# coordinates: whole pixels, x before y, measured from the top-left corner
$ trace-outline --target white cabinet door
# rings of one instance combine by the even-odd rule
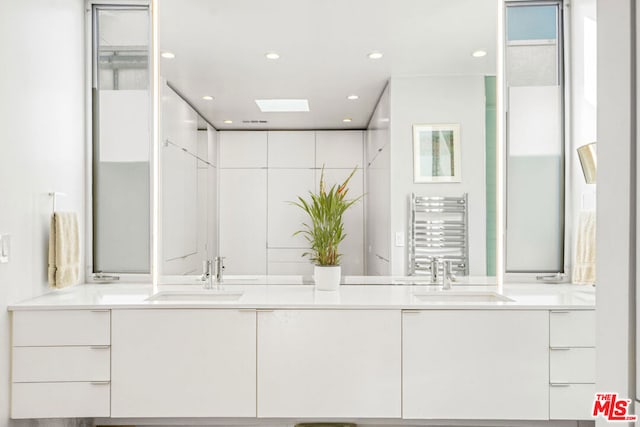
[[[314,266],[307,256],[303,257],[302,254],[308,251],[304,249],[295,249],[273,248],[269,248],[267,252],[268,260],[268,269],[267,273],[270,275],[300,275],[311,276],[314,270]]]
[[[364,156],[364,140],[362,131],[316,131],[316,167],[321,168],[337,168],[352,169],[357,166],[362,168]]]
[[[594,310],[550,310],[550,347],[595,347],[596,331],[595,325],[596,319]]]
[[[403,419],[520,419],[535,420],[548,419],[549,401],[548,379],[549,365],[548,339],[549,335],[548,313],[544,311],[462,310],[426,310],[422,311],[404,311],[403,316]]]
[[[267,171],[263,169],[222,169],[219,174],[220,182],[219,209],[220,218],[219,231],[219,255],[225,257],[225,274],[255,274],[262,275],[266,274],[267,220]]]
[[[343,215],[345,238],[339,247],[339,252],[343,255],[341,259],[342,275],[364,275],[364,201],[362,198]],[[364,191],[363,173],[362,169],[358,169],[348,184],[348,189],[347,198],[354,198],[362,195]],[[352,170],[344,169],[325,169],[324,172],[325,181],[328,187],[334,184],[340,184],[348,177]],[[318,188],[321,174],[321,170],[316,171],[316,184],[315,188]]]
[[[315,165],[315,131],[269,131],[268,136],[268,168],[313,168]]]
[[[12,343],[14,347],[27,346],[99,346],[110,344],[110,310],[50,310],[16,311],[12,312]]]
[[[221,168],[262,168],[267,167],[267,131],[218,131],[219,151],[219,164]]]
[[[163,89],[161,111],[161,119],[163,126],[163,142],[169,141],[195,154],[197,151],[197,113],[165,83]]]
[[[305,200],[309,200],[309,191],[314,189],[314,169],[268,169],[268,248],[305,248],[309,246],[303,235],[292,235],[301,228],[303,223],[310,223],[308,215],[300,208],[291,204],[292,201],[298,202],[298,196],[302,196]]]
[[[367,192],[365,196],[367,209],[367,218],[365,238],[365,251],[367,259],[367,275],[391,275],[390,261],[391,256],[390,195],[390,178],[389,163],[384,161],[382,157],[390,158],[386,155],[378,157],[375,164],[369,167],[366,174],[367,184],[366,182]]]
[[[196,254],[198,250],[198,236],[199,231],[197,226],[198,212],[198,197],[197,160],[194,156],[171,144],[162,146],[162,180],[161,184],[162,210],[162,250],[165,274],[184,274],[185,272],[175,272],[166,264],[170,261]]]
[[[399,311],[347,310],[278,310],[258,313],[258,417],[329,417],[398,418],[401,414],[401,319]]]
[[[550,409],[549,418],[552,420],[589,420],[593,421],[592,414],[594,399],[596,392],[596,384],[556,384],[552,383],[550,386]]]
[[[112,356],[111,417],[254,417],[256,413],[256,315],[254,311],[198,309],[143,309],[139,310],[114,310],[112,320]]]
[[[110,417],[109,397],[110,393],[109,381],[103,382],[48,382],[26,383],[13,383],[11,390],[11,418],[17,419],[30,418],[75,418]],[[52,425],[44,421],[39,425]]]

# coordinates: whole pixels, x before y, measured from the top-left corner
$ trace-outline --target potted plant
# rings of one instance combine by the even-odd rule
[[[297,202],[291,203],[305,211],[311,220],[302,224],[303,228],[293,235],[302,234],[310,244],[310,252],[303,253],[303,256],[308,256],[315,265],[314,270],[314,281],[318,290],[337,290],[340,283],[341,273],[340,263],[341,255],[338,250],[338,246],[345,238],[343,218],[345,211],[357,202],[362,196],[352,199],[347,199],[348,190],[347,185],[357,170],[357,166],[341,185],[335,184],[327,190],[324,178],[324,168],[323,166],[318,193],[309,192],[309,201],[299,196]]]

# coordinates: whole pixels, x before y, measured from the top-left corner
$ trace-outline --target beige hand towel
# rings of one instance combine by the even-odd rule
[[[594,284],[596,279],[596,213],[592,211],[580,213],[577,231],[577,237],[573,270],[572,282],[576,284]]]
[[[55,212],[51,218],[49,246],[48,273],[48,279],[50,287],[57,288],[63,288],[69,286],[74,285],[78,282],[80,269],[79,242],[78,219],[76,213],[70,212]]]

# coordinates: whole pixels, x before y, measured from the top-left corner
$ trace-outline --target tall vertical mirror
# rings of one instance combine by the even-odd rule
[[[115,274],[148,274],[150,269],[150,154],[151,130],[150,107],[151,101],[150,86],[150,15],[148,6],[134,6],[96,5],[92,5],[92,50],[91,108],[93,129],[91,155],[92,244],[88,246],[90,252],[87,257],[87,277],[102,278],[111,277]]]

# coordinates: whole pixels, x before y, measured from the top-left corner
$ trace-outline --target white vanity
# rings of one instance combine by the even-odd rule
[[[570,420],[589,419],[594,387],[594,289],[568,285],[508,285],[501,291],[510,301],[496,300],[496,286],[455,287],[451,294],[425,292],[425,286],[343,285],[338,293],[317,292],[310,285],[235,285],[225,287],[238,297],[201,300],[164,298],[152,301],[150,285],[85,285],[66,291],[52,293],[11,306],[13,318],[12,418],[96,417],[103,424],[121,424],[123,419],[235,418],[241,423],[256,423],[262,419],[365,420]],[[161,287],[166,292],[200,291],[193,284]]]

